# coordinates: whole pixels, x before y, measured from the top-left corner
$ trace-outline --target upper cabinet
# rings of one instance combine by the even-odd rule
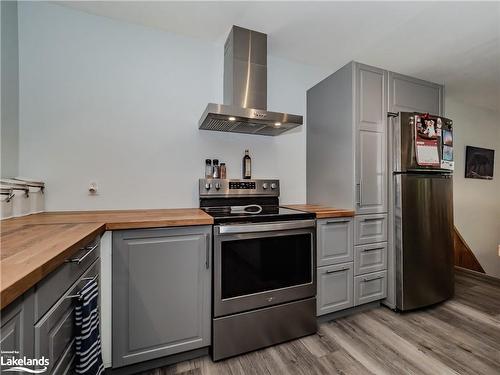
[[[443,86],[438,84],[406,76],[393,72],[389,72],[389,112],[420,112],[438,115],[444,115],[443,94]]]
[[[413,78],[352,61],[307,91],[307,202],[313,204],[323,204],[335,207],[354,208],[357,215],[388,213],[388,191],[390,172],[388,166],[389,143],[388,112],[411,111],[427,112],[440,115],[443,113],[443,86]]]
[[[356,187],[356,204],[355,208],[357,214],[387,212],[387,164],[386,160],[387,141],[386,100],[387,74],[384,70],[356,63],[355,75],[356,87],[354,98],[355,105],[356,143],[355,147],[356,161],[355,165]]]

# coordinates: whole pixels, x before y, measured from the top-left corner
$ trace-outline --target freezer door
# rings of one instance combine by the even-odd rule
[[[452,235],[453,223],[452,175],[443,174],[429,174],[416,173],[395,175],[395,220],[396,278],[396,300],[397,308],[401,310],[409,310],[430,305],[447,299],[453,296],[454,290],[454,276],[453,243]]]
[[[429,119],[434,121],[437,144],[436,150],[439,161],[437,165],[419,165],[417,161],[417,153],[415,139],[415,119],[419,116],[422,122],[426,120],[421,117],[427,115],[411,112],[402,112],[395,118],[391,118],[389,123],[392,128],[391,134],[392,142],[392,168],[394,172],[401,172],[420,171],[424,174],[426,170],[435,170],[445,172],[453,170],[453,131],[452,129],[453,121],[447,118],[429,115]]]

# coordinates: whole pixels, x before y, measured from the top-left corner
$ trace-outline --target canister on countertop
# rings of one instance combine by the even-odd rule
[[[213,177],[213,170],[212,163],[211,159],[206,159],[205,162],[205,178],[207,178],[208,179]]]
[[[13,215],[13,201],[14,193],[12,187],[5,185],[0,185],[0,218],[3,219],[11,218]]]
[[[221,163],[220,166],[220,179],[226,179],[227,177],[227,170],[226,165],[225,163]]]
[[[213,178],[216,179],[220,178],[220,170],[219,161],[218,159],[214,159],[213,162]]]
[[[27,184],[21,181],[16,180],[12,179],[1,179],[0,182],[1,184],[6,186],[12,188],[13,192],[12,203],[12,216],[15,217],[24,216],[30,214],[30,207],[29,188]]]
[[[43,181],[37,180],[32,178],[24,177],[16,177],[14,180],[24,183],[28,186],[29,192],[30,214],[44,212],[45,205],[44,204],[44,193],[45,185]]]

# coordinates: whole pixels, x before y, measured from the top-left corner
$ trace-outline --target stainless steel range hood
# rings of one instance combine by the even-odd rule
[[[273,136],[278,135],[288,130],[303,124],[303,116],[267,111],[267,35],[265,34],[235,26],[233,26],[225,44],[224,67],[224,104],[209,103],[206,108],[199,122],[199,129],[218,131],[242,133]]]

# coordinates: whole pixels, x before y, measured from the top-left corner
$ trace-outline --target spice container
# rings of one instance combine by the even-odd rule
[[[220,179],[226,179],[227,177],[227,172],[226,165],[225,163],[221,163],[220,166]]]
[[[220,170],[219,161],[218,159],[214,159],[213,162],[213,173],[212,175],[214,179],[216,179],[220,178]]]
[[[213,176],[213,172],[212,163],[211,159],[206,159],[205,163],[205,178],[212,178]]]

